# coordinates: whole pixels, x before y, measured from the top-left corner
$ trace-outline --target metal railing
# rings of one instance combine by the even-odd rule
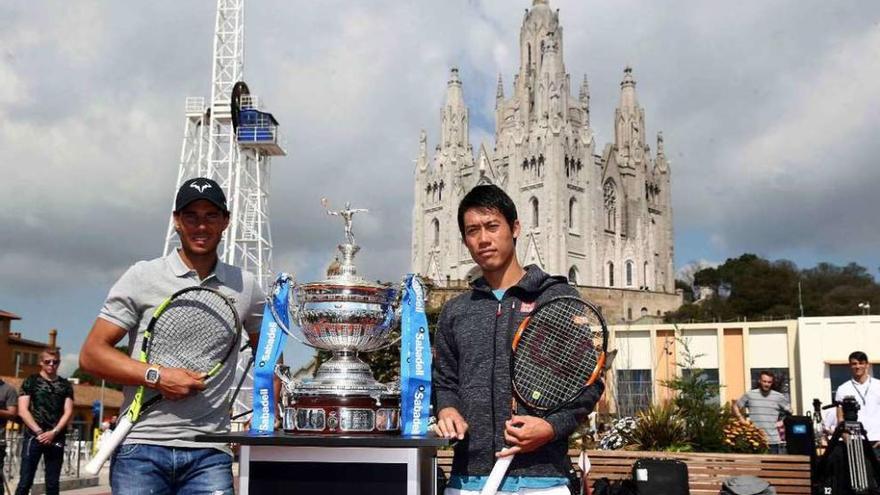
[[[92,442],[80,440],[79,429],[74,428],[68,433],[64,447],[63,461],[61,472],[61,478],[77,478],[87,476],[83,468],[90,459],[92,450]],[[22,446],[24,439],[21,430],[6,430],[0,434],[5,434],[6,456],[1,468],[7,485],[13,492],[20,476]],[[35,484],[44,483],[44,472],[42,460],[34,480]]]

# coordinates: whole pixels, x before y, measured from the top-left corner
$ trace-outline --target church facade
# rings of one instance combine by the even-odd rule
[[[674,293],[673,237],[669,163],[666,158],[662,133],[657,134],[653,151],[646,133],[644,108],[638,102],[635,79],[629,66],[624,70],[614,122],[614,142],[600,146],[595,141],[590,115],[590,92],[586,76],[578,85],[576,98],[564,64],[563,31],[557,11],[552,11],[546,0],[535,0],[525,15],[520,34],[520,66],[508,98],[499,75],[495,109],[495,143],[491,148],[482,143],[476,151],[469,140],[469,120],[459,70],[451,69],[441,119],[440,140],[430,155],[425,131],[421,133],[416,163],[411,258],[413,270],[432,280],[437,286],[447,286],[479,276],[479,271],[462,242],[457,223],[457,206],[463,196],[477,184],[497,184],[511,196],[517,207],[522,230],[516,247],[522,264],[537,264],[549,273],[566,275],[576,285]]]

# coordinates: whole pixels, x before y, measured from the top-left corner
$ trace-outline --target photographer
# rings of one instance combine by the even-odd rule
[[[859,406],[858,419],[865,431],[867,438],[873,447],[875,454],[880,455],[880,381],[870,376],[868,372],[869,365],[867,355],[861,351],[855,351],[850,354],[848,360],[852,376],[850,380],[840,385],[836,392],[835,401],[842,402],[845,397],[849,396],[854,397]],[[843,409],[838,406],[838,421],[844,421]]]

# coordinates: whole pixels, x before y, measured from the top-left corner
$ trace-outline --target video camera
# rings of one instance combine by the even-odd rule
[[[831,405],[839,405],[842,409],[845,422],[858,422],[858,413],[860,406],[854,396],[845,396],[841,402],[835,402]]]
[[[821,409],[827,409],[840,406],[843,414],[843,421],[839,423],[832,436],[825,451],[817,463],[815,471],[818,484],[814,486],[814,493],[837,495],[848,495],[879,494],[878,482],[880,478],[880,463],[867,439],[864,429],[858,418],[859,404],[853,396],[845,396],[842,401],[835,401]],[[818,409],[818,400],[814,402],[814,407]]]

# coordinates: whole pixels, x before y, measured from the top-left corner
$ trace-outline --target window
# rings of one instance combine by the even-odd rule
[[[617,370],[617,389],[618,387],[617,400],[618,412],[620,416],[633,416],[639,411],[645,409],[651,405],[652,401],[652,383],[651,370],[645,369],[640,370]]]
[[[718,385],[719,383],[719,370],[717,369],[702,369],[699,378],[700,381]],[[690,378],[695,370],[689,369],[682,369],[682,377],[686,378]],[[708,399],[707,402],[713,404],[720,405],[720,396],[718,395]]]
[[[761,371],[768,371],[772,373],[774,377],[774,384],[773,389],[785,395],[789,402],[791,401],[790,382],[789,368],[750,368],[751,384],[751,388],[754,389],[759,388],[759,383],[758,383]],[[847,377],[849,374],[847,365],[847,367]]]
[[[613,288],[614,284],[614,266],[613,262],[609,262],[608,265],[608,286]]]
[[[577,267],[573,266],[569,269],[568,274],[568,282],[572,285],[577,285],[578,283],[578,272]]]
[[[851,379],[852,375],[848,364],[833,364],[829,366],[829,375],[831,383],[831,395],[830,399],[833,401],[838,387],[842,384]],[[874,378],[880,379],[880,363],[873,363],[871,366],[871,373]]]
[[[439,246],[440,228],[439,220],[435,218],[432,220],[433,234],[433,239],[432,246],[436,247]]]
[[[576,198],[572,197],[569,202],[569,213],[568,217],[569,221],[569,230],[572,232],[577,232],[579,228],[577,228],[579,220],[578,207]]]
[[[616,188],[613,180],[610,179],[605,182],[603,190],[606,225],[605,227],[607,231],[614,232],[616,224]]]
[[[632,321],[633,319],[633,312],[631,307],[627,308],[627,319],[628,321]]]
[[[633,267],[634,263],[631,261],[627,261],[625,265],[626,281],[626,286],[633,286]]]
[[[531,224],[532,228],[538,228],[539,224],[539,202],[537,198],[533,197],[530,200],[531,209],[532,213]]]
[[[648,263],[646,260],[643,265],[643,269],[644,285],[645,290],[648,290],[650,286],[649,287],[648,270]]]

